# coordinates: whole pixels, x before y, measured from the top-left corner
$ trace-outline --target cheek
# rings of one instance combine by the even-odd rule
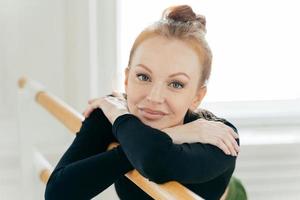
[[[176,119],[183,118],[185,115],[187,111],[190,106],[190,99],[188,98],[178,96],[177,95],[175,99],[175,97],[170,97],[168,103],[169,106],[171,110],[172,109],[174,116]]]
[[[182,118],[184,116],[187,109],[186,106],[182,105],[184,104],[180,104],[177,102],[174,104],[170,104],[170,107],[172,110],[175,118],[178,119]]]
[[[135,75],[131,75],[128,80],[127,93],[131,95],[133,95],[141,91],[144,88],[141,85],[140,83],[139,85],[135,77],[133,76]]]
[[[127,101],[129,112],[133,114],[137,114],[138,110],[137,106],[142,99],[143,97],[142,91],[144,90],[140,90],[138,87],[134,87],[134,85],[130,85],[127,89]]]
[[[128,82],[127,91],[127,95],[131,97],[130,98],[131,102],[136,104],[137,103],[148,94],[149,88],[144,84],[139,83],[138,81],[133,78],[135,77],[130,77],[129,81]]]

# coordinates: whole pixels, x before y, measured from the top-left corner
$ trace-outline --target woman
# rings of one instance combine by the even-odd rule
[[[196,15],[189,6],[184,5],[167,8],[164,12],[161,20],[146,28],[136,39],[131,50],[128,66],[125,70],[125,82],[126,100],[111,95],[91,101],[85,113],[86,118],[83,123],[73,142],[58,163],[47,184],[45,195],[45,199],[91,199],[115,182],[115,188],[120,199],[153,199],[123,175],[135,168],[146,178],[157,183],[162,183],[173,180],[178,181],[205,199],[220,199],[226,188],[234,170],[236,158],[239,148],[239,141],[236,128],[230,123],[224,119],[218,118],[207,111],[196,109],[200,104],[206,93],[206,83],[210,75],[212,55],[204,37],[205,33],[205,20],[203,16]],[[119,142],[119,146],[111,150],[106,151],[109,144],[114,141]]]

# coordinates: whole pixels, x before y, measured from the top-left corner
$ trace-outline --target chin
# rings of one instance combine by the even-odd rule
[[[144,124],[156,129],[162,129],[167,127],[167,126],[164,122],[164,121],[160,119],[161,120],[149,120],[145,118],[142,116],[136,115]]]
[[[143,120],[143,123],[151,127],[156,129],[161,130],[165,128],[167,128],[161,124],[160,124],[156,122],[157,123],[150,122],[146,122],[148,121],[144,122]]]

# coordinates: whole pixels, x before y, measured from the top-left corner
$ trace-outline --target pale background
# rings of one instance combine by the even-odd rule
[[[145,26],[158,19],[163,9],[172,4],[190,4],[198,12],[207,17],[207,38],[214,54],[213,69],[208,94],[202,106],[210,110],[219,116],[226,118],[238,127],[242,144],[242,150],[237,163],[236,175],[245,183],[250,199],[295,199],[300,198],[300,116],[300,90],[299,67],[300,29],[298,25],[299,14],[297,4],[291,0],[262,1],[252,0],[171,1],[164,0],[157,3],[153,1],[83,0],[0,0],[0,199],[43,199],[44,186],[38,180],[33,168],[24,169],[22,163],[30,164],[30,155],[26,154],[25,144],[30,144],[44,154],[53,166],[73,139],[72,135],[63,127],[17,88],[17,81],[20,76],[25,75],[42,83],[46,88],[80,112],[84,110],[88,99],[107,94],[113,89],[123,90],[123,70],[127,63],[129,51],[135,37]],[[112,187],[94,199],[117,199]]]

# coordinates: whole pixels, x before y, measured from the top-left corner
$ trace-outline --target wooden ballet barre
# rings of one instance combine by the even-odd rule
[[[46,91],[45,88],[38,83],[25,77],[21,77],[18,82],[19,88],[26,89],[30,91],[32,96],[38,104],[39,104],[49,112],[57,119],[63,123],[72,133],[77,133],[80,129],[84,117],[72,108],[66,104],[58,98]],[[187,188],[176,181],[172,181],[161,184],[157,184],[154,182],[150,181],[141,175],[138,171],[134,169],[125,175],[128,178],[154,199],[165,200],[182,200],[180,199],[189,200],[201,200],[203,199]],[[40,178],[42,182],[47,183],[48,180],[52,171],[49,169],[45,168],[40,171]],[[108,149],[113,148],[119,144],[114,143],[109,145]]]

